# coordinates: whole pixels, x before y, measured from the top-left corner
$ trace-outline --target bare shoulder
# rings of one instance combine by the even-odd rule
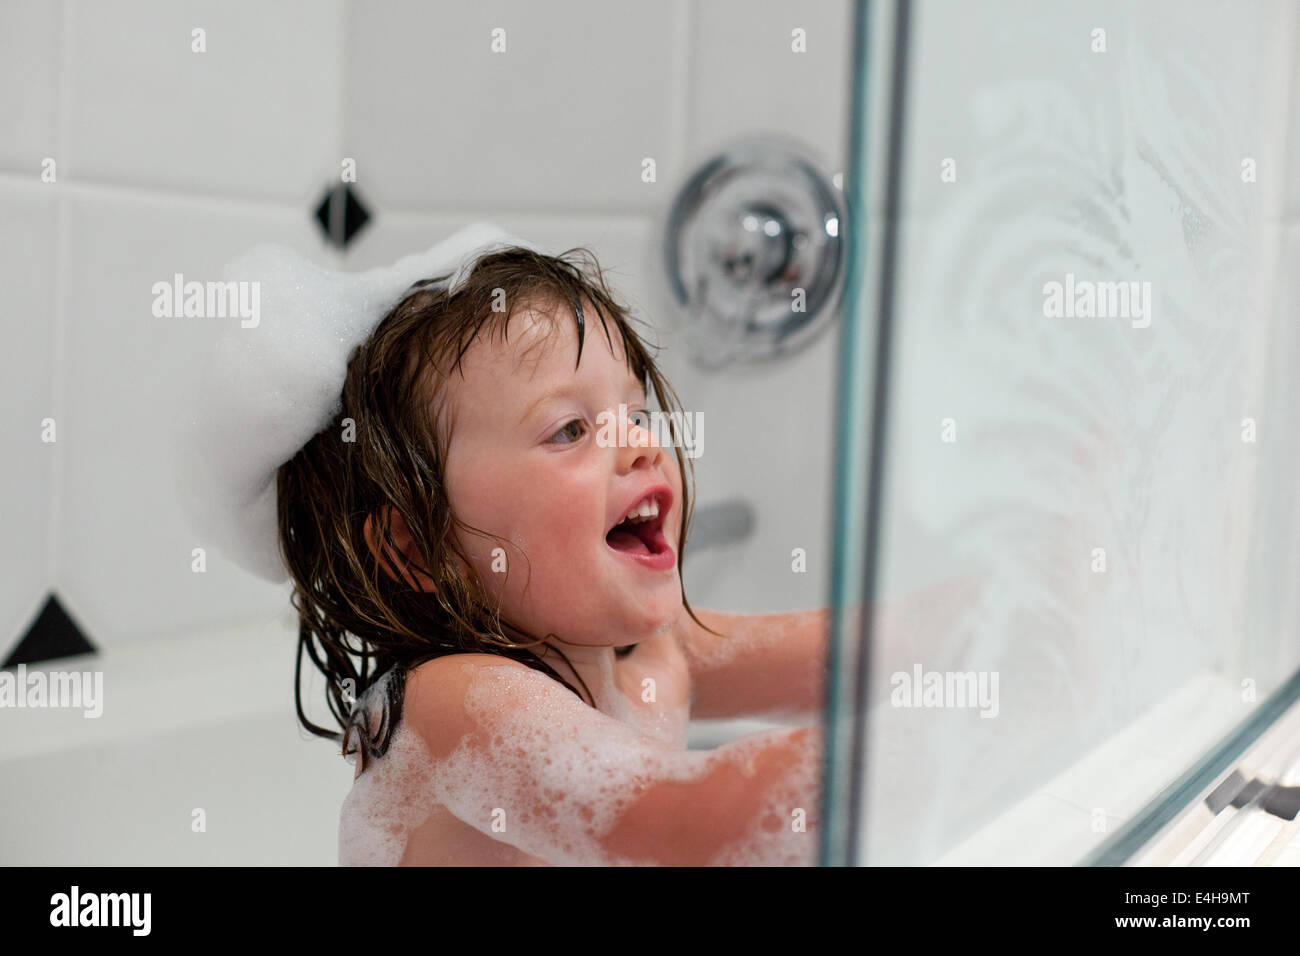
[[[492,695],[492,704],[487,711],[508,709],[521,684],[531,696],[545,695],[552,681],[524,664],[509,658],[489,653],[464,653],[447,655],[424,662],[408,672],[404,693],[403,719],[424,741],[435,756],[444,756],[466,740],[472,745],[483,744],[490,734],[493,722],[482,708],[470,708],[466,702],[472,685],[477,693]],[[503,681],[492,680],[493,675],[504,675],[514,679]]]
[[[410,708],[413,715],[422,714],[427,716],[441,705],[460,700],[475,676],[491,668],[503,668],[531,671],[526,665],[512,659],[489,653],[460,653],[442,656],[419,664],[407,674],[404,696],[404,708]]]
[[[406,693],[409,700],[413,690],[418,694],[432,690],[445,689],[446,683],[461,680],[467,674],[485,667],[500,666],[529,670],[526,665],[501,655],[486,653],[457,653],[438,657],[419,664],[407,674]]]

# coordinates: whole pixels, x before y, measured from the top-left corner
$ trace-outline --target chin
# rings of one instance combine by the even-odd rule
[[[656,600],[654,607],[645,608],[646,616],[632,623],[633,629],[630,633],[635,634],[638,640],[643,640],[663,633],[671,629],[677,622],[679,616],[682,612],[680,588],[676,588],[672,596],[672,602],[664,601],[661,606]]]

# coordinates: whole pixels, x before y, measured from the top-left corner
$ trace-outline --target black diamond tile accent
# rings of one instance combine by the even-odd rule
[[[20,664],[28,664],[90,653],[98,653],[77,624],[66,611],[56,596],[51,593],[39,614],[0,668],[12,668]]]
[[[345,248],[370,219],[371,215],[364,206],[352,184],[341,183],[326,192],[315,212],[315,217],[325,234],[327,240],[340,249]]]

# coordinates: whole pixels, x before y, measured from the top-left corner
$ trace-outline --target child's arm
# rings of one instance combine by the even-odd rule
[[[705,625],[724,636],[708,633],[683,611],[675,634],[688,661],[691,677],[691,718],[702,719],[745,717],[816,716],[823,707],[829,639],[829,609],[761,614],[730,614],[698,609],[695,613]]]
[[[819,717],[822,711],[829,663],[830,609],[758,614],[730,614],[696,609],[696,614],[706,626],[725,635],[722,639],[705,631],[683,611],[674,633],[688,661],[692,686],[691,718],[698,719],[749,717]],[[993,576],[982,568],[943,578],[875,605],[872,621],[872,667],[885,674],[910,669],[926,650],[951,633],[981,600]],[[860,608],[855,606],[846,614],[851,640],[857,640],[862,621]]]
[[[733,863],[780,865],[815,862],[820,813],[821,737],[818,728],[781,729],[745,737],[711,751],[678,750],[586,705],[556,681],[521,664],[491,655],[459,655],[425,663],[409,679],[403,718],[428,748],[431,764],[425,795],[486,835],[557,865],[619,864],[702,865]]]

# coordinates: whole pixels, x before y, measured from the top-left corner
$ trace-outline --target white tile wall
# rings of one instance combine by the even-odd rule
[[[3,485],[5,500],[0,512],[0,658],[7,657],[13,637],[21,633],[41,607],[52,576],[53,554],[50,541],[55,505],[52,489],[59,443],[66,435],[56,393],[54,361],[59,329],[52,317],[56,314],[59,198],[52,186],[44,186],[33,179],[22,184],[0,183],[0,204],[5,228],[0,228],[0,263],[23,263],[23,268],[7,268],[0,304],[0,321],[4,344],[0,349],[0,447],[4,448]],[[56,443],[43,442],[44,419],[54,418]]]
[[[0,129],[6,132],[0,140],[0,170],[36,177],[43,158],[59,154],[58,132],[59,104],[61,95],[60,68],[62,57],[60,5],[42,0],[14,0],[0,6],[0,62],[5,82],[0,91]]]
[[[66,3],[70,27],[65,52],[75,67],[68,72],[67,169],[76,179],[290,202],[300,207],[317,197],[323,176],[337,168],[333,156],[339,137],[344,18],[343,0],[290,0],[276,3],[146,0],[112,3]],[[206,31],[206,53],[192,51],[194,30]]]
[[[59,588],[79,617],[103,644],[162,636],[270,609],[285,599],[279,589],[251,576],[210,550],[205,574],[191,571],[191,550],[206,544],[194,538],[176,499],[177,458],[170,439],[173,410],[195,386],[195,374],[223,323],[239,319],[153,317],[151,287],[179,272],[188,279],[214,278],[216,267],[258,240],[281,242],[324,262],[320,239],[305,216],[258,205],[87,190],[71,198],[65,275],[67,333],[63,355],[69,387],[64,397],[62,518],[56,543]]]
[[[1292,222],[1300,218],[1300,176],[1295,175],[1295,170],[1300,159],[1300,110],[1294,105],[1300,102],[1300,57],[1296,57],[1292,65],[1289,95],[1287,101],[1291,105],[1290,114],[1290,134],[1288,152],[1288,161],[1282,172],[1286,182],[1285,217]],[[1298,17],[1295,27],[1296,38],[1292,43],[1300,46],[1300,17]]]
[[[688,156],[711,152],[733,138],[755,133],[780,133],[804,143],[833,171],[844,170],[849,146],[851,99],[849,81],[852,69],[852,4],[843,3],[809,3],[798,0],[710,0],[692,5],[692,18],[686,41],[692,49],[690,94],[686,117]]]
[[[149,313],[150,285],[175,273],[213,276],[225,261],[257,240],[282,241],[335,268],[366,269],[433,244],[471,219],[485,218],[556,251],[580,244],[593,249],[615,291],[652,325],[662,364],[688,409],[706,414],[706,455],[697,461],[698,504],[740,495],[759,513],[756,537],[743,546],[690,558],[687,594],[701,608],[769,610],[817,605],[826,601],[835,334],[829,333],[803,353],[772,368],[702,374],[685,356],[681,319],[661,285],[659,219],[695,160],[732,138],[759,132],[797,138],[834,172],[844,169],[849,101],[850,0],[803,9],[787,3],[607,5],[599,2],[461,4],[341,0],[274,4],[144,0],[106,4],[14,2],[0,13],[0,118],[13,133],[0,148],[0,172],[32,185],[45,155],[58,160],[57,194],[68,206],[62,234],[53,219],[22,234],[41,248],[7,258],[23,313],[41,317],[15,333],[23,346],[3,353],[37,383],[68,383],[57,397],[22,388],[26,404],[61,403],[58,501],[38,456],[6,472],[43,505],[5,516],[16,528],[3,547],[4,607],[13,636],[52,584],[102,647],[268,613],[284,596],[210,553],[206,576],[189,571],[190,535],[172,495],[169,449],[159,438],[167,396],[183,392],[215,329],[199,321],[155,320]],[[345,157],[357,160],[358,192],[374,217],[343,256],[322,245],[311,213]],[[5,428],[20,430],[35,411],[9,402]],[[35,539],[52,558],[32,563],[20,539]],[[790,551],[807,549],[808,572],[790,571]],[[794,28],[807,30],[808,53],[789,50]],[[193,29],[206,30],[207,52],[191,51]],[[37,214],[5,201],[15,223]],[[494,29],[505,29],[505,53],[492,52]],[[641,180],[646,157],[656,160],[655,181]],[[61,274],[53,251],[61,240],[67,251]],[[51,583],[37,573],[45,563],[54,569]]]
[[[404,2],[356,2],[350,10],[345,153],[356,158],[363,193],[383,208],[431,211],[472,207],[506,211],[543,210],[561,216],[590,212],[650,210],[665,200],[665,178],[677,170],[682,144],[676,130],[685,94],[681,66],[685,3],[615,4],[586,0],[541,4],[522,1],[467,4]],[[659,183],[642,183],[642,159],[655,158]],[[504,42],[504,52],[494,52],[493,42]]]
[[[338,805],[352,774],[323,741],[304,748],[294,720],[285,644],[264,639],[265,621],[288,610],[286,591],[249,576],[209,549],[206,575],[189,571],[193,540],[176,500],[166,407],[185,394],[216,331],[213,320],[157,319],[150,314],[151,285],[176,273],[201,280],[255,241],[280,241],[334,268],[365,269],[432,245],[470,220],[485,218],[553,250],[590,246],[618,295],[652,326],[663,366],[689,409],[706,413],[708,446],[698,465],[701,500],[743,494],[760,513],[752,543],[692,562],[689,594],[695,606],[764,611],[825,601],[829,446],[834,335],[776,369],[703,376],[683,354],[682,323],[661,288],[657,220],[702,149],[726,136],[759,130],[797,136],[839,170],[846,134],[848,0],[836,0],[798,18],[810,31],[810,55],[797,60],[787,49],[792,13],[778,6],[719,9],[691,0],[662,4],[547,3],[207,2],[12,2],[0,9],[0,266],[4,347],[0,352],[0,426],[7,502],[0,514],[0,651],[6,652],[52,587],[102,650],[117,704],[91,731],[72,721],[59,745],[41,744],[57,723],[41,719],[9,738],[26,746],[7,777],[40,783],[0,797],[23,826],[0,837],[18,862],[334,863]],[[324,246],[311,213],[345,157],[357,160],[358,192],[374,217],[342,256]],[[234,693],[249,716],[222,715],[212,687],[185,678],[257,669]],[[692,746],[705,746],[760,727],[712,722],[693,731]],[[38,444],[39,419],[58,414],[58,446]],[[191,807],[209,810],[208,834],[189,832]],[[808,548],[808,574],[790,572],[788,551]],[[39,183],[41,158],[57,159],[57,184]],[[319,689],[308,674],[307,708],[320,721]],[[490,52],[492,28],[506,28],[506,54]],[[207,53],[190,51],[193,28],[206,29]],[[656,160],[655,181],[641,181],[644,158]],[[248,779],[295,782],[248,789]]]

